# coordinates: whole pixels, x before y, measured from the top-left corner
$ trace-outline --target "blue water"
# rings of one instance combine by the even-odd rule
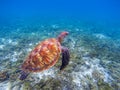
[[[61,1],[55,0],[51,1],[47,0],[42,1],[36,0],[25,0],[27,1],[21,0],[17,1],[15,0],[9,1],[11,0],[1,0],[0,3],[0,19],[1,27],[6,25],[12,25],[13,27],[17,26],[13,24],[25,23],[29,23],[28,24],[33,22],[37,23],[36,22],[40,23],[40,22],[44,23],[56,21],[59,23],[59,20],[63,19],[67,19],[68,22],[75,21],[75,20],[89,22],[89,24],[100,24],[107,28],[109,28],[109,30],[104,30],[105,32],[109,32],[114,33],[119,32],[118,27],[119,29],[120,21],[120,5],[119,7],[120,2],[117,0],[111,1],[113,0],[91,0],[93,1],[85,0],[69,0],[63,1],[65,0],[59,0]],[[99,32],[103,30],[98,30]],[[75,23],[77,22],[72,22]],[[114,30],[111,30],[112,29]]]
[[[57,88],[52,86],[54,86],[54,82],[59,82],[57,90],[80,90],[92,90],[92,89],[96,90],[100,89],[101,90],[120,90],[120,54],[119,56],[120,50],[120,0],[50,0],[0,0],[0,90],[16,90],[18,89],[23,90],[23,86],[24,86],[26,82],[30,81],[29,84],[32,85],[32,90],[40,90],[35,88],[38,83],[48,83],[43,86],[40,86],[41,89],[46,90],[46,86],[47,87]],[[42,73],[38,73],[37,75],[32,74],[26,81],[22,82],[18,80],[18,74],[15,70],[19,70],[19,68],[23,61],[26,56],[38,43],[45,39],[53,37],[57,37],[61,31],[68,31],[69,35],[67,36],[62,44],[63,45],[69,48],[70,52],[71,58],[70,64],[69,64],[67,69],[60,75],[55,72],[59,72],[58,69],[59,65],[55,66],[52,68]],[[5,78],[1,75],[6,71],[9,77]],[[48,84],[50,78],[52,78],[53,83]]]

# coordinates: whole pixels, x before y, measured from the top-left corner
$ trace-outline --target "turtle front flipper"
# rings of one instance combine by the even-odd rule
[[[21,74],[19,79],[22,80],[26,79],[29,74],[28,72],[22,71],[19,73]]]
[[[60,68],[60,70],[62,70],[68,65],[70,58],[70,56],[68,48],[62,47],[62,64]]]

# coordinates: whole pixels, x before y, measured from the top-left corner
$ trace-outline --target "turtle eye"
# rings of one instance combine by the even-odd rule
[[[64,37],[65,36],[69,34],[68,32],[64,32],[62,33]]]
[[[70,32],[66,32],[66,35],[70,34],[68,33]]]

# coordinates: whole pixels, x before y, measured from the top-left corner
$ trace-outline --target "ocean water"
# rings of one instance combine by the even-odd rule
[[[118,0],[58,0],[28,0],[1,0],[0,3],[0,90],[120,90],[120,31],[120,1]],[[19,80],[20,72],[20,67],[26,57],[35,46],[42,41],[49,38],[56,38],[62,31],[66,31],[70,33],[65,38],[61,44],[61,45],[68,48],[70,53],[70,61],[66,68],[62,71],[61,73],[59,69],[61,64],[61,56],[56,64],[56,65],[47,70],[37,73],[32,73],[23,81]]]

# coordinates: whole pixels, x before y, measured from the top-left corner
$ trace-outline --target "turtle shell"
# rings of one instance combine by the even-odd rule
[[[22,69],[25,71],[30,72],[39,72],[49,68],[55,65],[58,60],[60,56],[61,50],[61,46],[59,42],[58,43],[57,39],[53,38],[49,39],[45,39],[47,40],[43,41],[36,46],[30,53],[27,57],[22,65]]]

